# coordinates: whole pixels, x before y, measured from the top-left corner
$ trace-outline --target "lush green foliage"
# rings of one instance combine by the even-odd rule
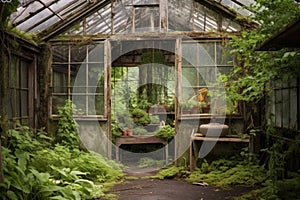
[[[102,183],[115,180],[119,178],[123,175],[118,165],[112,161],[108,160],[97,154],[84,152],[77,149],[71,149],[66,146],[56,145],[54,149],[51,146],[51,138],[47,137],[42,130],[36,134],[27,127],[21,127],[19,131],[13,130],[9,131],[9,144],[8,148],[3,147],[4,176],[5,182],[0,185],[0,199],[28,199],[32,200],[37,199],[92,199],[103,195],[102,188]]]
[[[255,199],[268,200],[290,200],[299,199],[300,193],[300,178],[299,174],[292,174],[290,178],[282,180],[276,181],[275,183],[271,183],[271,181],[267,181],[264,185],[265,187],[253,191],[235,199],[236,200],[251,200]]]
[[[225,187],[232,185],[253,185],[262,184],[266,179],[266,171],[263,167],[253,163],[249,164],[245,164],[243,161],[237,162],[239,161],[221,159],[220,160],[214,161],[210,164],[206,162],[203,163],[201,168],[193,171],[187,180],[191,182],[197,182],[202,181],[219,186]]]
[[[158,137],[159,137],[165,140],[168,140],[173,138],[175,134],[175,129],[169,125],[167,125],[163,127],[158,131],[157,131],[155,135]]]
[[[275,52],[265,52],[257,51],[257,49],[266,39],[286,25],[300,16],[300,7],[292,0],[273,1],[267,0],[260,0],[251,8],[255,13],[253,20],[261,24],[257,28],[248,32],[242,32],[240,37],[233,37],[230,43],[231,49],[230,53],[236,57],[237,66],[232,69],[230,76],[222,76],[222,81],[227,83],[227,95],[230,97],[229,102],[234,102],[240,100],[248,102],[257,102],[265,95],[268,90],[268,84],[270,80],[277,78],[283,78],[287,79],[297,74],[299,75],[299,69],[295,67],[295,61],[298,61],[300,57],[300,53],[295,50],[283,50]]]

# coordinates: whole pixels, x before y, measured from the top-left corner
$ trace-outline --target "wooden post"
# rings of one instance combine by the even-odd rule
[[[104,58],[105,62],[104,65],[104,73],[106,78],[105,81],[104,85],[105,85],[105,109],[104,107],[106,118],[107,116],[107,135],[108,139],[107,150],[107,154],[108,158],[111,158],[112,154],[112,141],[111,120],[111,65],[111,45],[109,40],[108,40],[104,43],[105,47],[105,54]]]
[[[159,29],[160,27],[160,32],[168,32],[168,0],[160,0],[160,5],[159,10],[160,14],[160,18],[159,23],[160,21]]]
[[[176,80],[175,97],[176,95],[177,99],[175,102],[175,132],[176,134],[174,138],[175,150],[175,156],[176,160],[175,161],[175,165],[179,164],[177,163],[178,153],[177,154],[178,149],[178,145],[177,143],[181,141],[176,140],[176,135],[178,135],[179,125],[179,119],[181,115],[180,111],[179,102],[181,100],[182,90],[182,66],[182,38],[178,37],[176,40],[175,53],[175,62],[176,78],[177,82]]]

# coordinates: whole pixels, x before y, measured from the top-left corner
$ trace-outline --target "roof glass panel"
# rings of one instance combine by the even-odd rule
[[[60,24],[67,24],[66,27],[63,25],[64,30],[70,26],[66,21],[72,18],[72,24],[76,23],[76,25],[69,29],[66,33],[79,34],[100,34],[123,33],[153,31],[157,32],[160,30],[159,15],[159,6],[160,0],[122,0],[114,1],[113,11],[112,9],[111,0],[95,0],[91,1],[83,0],[24,0],[16,12],[11,17],[12,23],[20,29],[27,32],[42,32],[50,27],[54,30]],[[253,0],[168,0],[168,25],[169,31],[214,31],[218,30],[233,31],[239,31],[240,27],[237,23],[227,18],[223,17],[221,12],[212,8],[213,5],[219,5],[225,9],[231,8],[231,13],[233,9],[243,15],[249,15],[252,13],[245,7],[256,1]],[[80,16],[76,17],[73,21],[74,16]],[[114,14],[112,18],[112,11]]]
[[[221,4],[225,5],[233,9],[239,13],[245,16],[248,16],[252,14],[247,8],[248,7],[253,3],[255,3],[255,1],[253,0],[220,0]]]

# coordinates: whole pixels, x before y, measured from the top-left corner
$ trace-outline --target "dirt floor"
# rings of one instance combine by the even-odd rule
[[[221,200],[232,199],[232,197],[239,196],[251,190],[253,188],[249,188],[237,186],[230,190],[226,190],[218,188],[211,186],[204,186],[194,185],[183,180],[167,179],[162,180],[156,179],[145,179],[141,178],[136,180],[128,180],[123,183],[116,186],[112,188],[110,193],[118,196],[120,200]]]

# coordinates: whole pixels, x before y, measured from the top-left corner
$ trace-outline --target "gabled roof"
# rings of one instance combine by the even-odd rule
[[[64,32],[83,35],[88,34],[104,34],[127,33],[134,31],[139,32],[147,31],[154,32],[159,31],[160,27],[160,8],[163,3],[167,4],[168,31],[226,31],[231,32],[238,31],[243,27],[247,26],[248,22],[244,17],[252,13],[244,7],[250,5],[254,0],[160,0],[24,0],[16,12],[11,17],[12,24],[25,32],[31,32],[36,33],[44,40],[50,39]]]

